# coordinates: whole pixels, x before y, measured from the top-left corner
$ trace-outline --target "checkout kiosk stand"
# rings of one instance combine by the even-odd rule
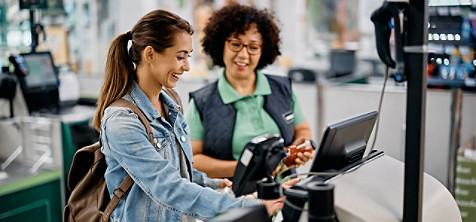
[[[95,110],[94,106],[75,105],[69,102],[67,107],[62,105],[58,95],[59,87],[57,73],[52,62],[51,55],[47,52],[24,54],[20,64],[14,64],[17,72],[22,68],[29,70],[22,74],[16,73],[18,85],[13,103],[15,118],[4,118],[0,120],[0,161],[1,165],[0,182],[0,222],[13,221],[61,221],[63,208],[69,195],[66,185],[67,177],[73,156],[77,148],[93,142],[98,138],[89,125]],[[6,104],[1,110],[2,117],[8,116],[8,101],[1,100],[0,104]],[[46,78],[40,77],[47,74]],[[25,68],[20,66],[26,64]]]
[[[402,221],[404,217],[403,209],[404,203],[404,163],[386,155],[382,151],[372,150],[367,150],[370,154],[363,157],[378,112],[373,111],[329,125],[321,139],[319,147],[312,162],[309,172],[316,176],[310,176],[284,192],[295,206],[286,203],[274,221],[294,222],[299,221],[303,222],[307,221],[332,222],[337,215],[338,221],[377,221],[381,222]],[[239,196],[248,194],[256,190],[259,198],[264,199],[275,199],[276,188],[277,183],[271,177],[271,173],[282,157],[281,152],[284,146],[282,138],[278,141],[279,135],[262,135],[251,140],[245,147],[239,159],[233,179],[233,192]],[[423,173],[422,200],[422,221],[448,221],[457,222],[462,220],[460,212],[455,200],[446,187],[430,175]],[[231,209],[224,212],[211,221],[245,221],[252,217],[256,220],[261,220],[257,211]],[[298,210],[305,204],[304,211]],[[324,186],[330,184],[334,186]]]
[[[337,217],[340,222],[367,222],[371,221],[386,222],[395,222],[402,221],[403,215],[403,193],[404,163],[382,153],[366,162],[358,169],[350,173],[334,177],[324,182],[329,183],[334,185],[334,206]],[[462,221],[459,209],[454,199],[449,191],[441,183],[431,176],[425,173],[424,175],[422,221],[446,221],[457,222]],[[301,213],[298,222],[308,222],[308,211]],[[279,213],[274,221],[284,221],[281,213]],[[306,202],[305,209],[309,208]]]
[[[402,221],[403,213],[404,163],[384,154],[368,162],[354,172],[330,179],[328,183],[335,184],[334,195],[335,211],[340,222],[351,221],[377,221],[381,222]],[[449,221],[456,222],[461,221],[461,217],[459,209],[449,190],[433,177],[424,173],[422,209],[422,221]],[[300,221],[307,221],[307,215],[302,214]]]

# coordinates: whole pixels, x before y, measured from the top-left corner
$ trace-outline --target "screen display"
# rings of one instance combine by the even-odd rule
[[[378,115],[378,111],[373,111],[329,125],[324,133],[318,150],[311,166],[311,172],[323,172],[329,170],[338,170],[350,164],[362,159],[367,146],[367,143],[371,134]]]
[[[57,78],[55,69],[53,61],[50,53],[35,53],[33,54],[22,54],[24,60],[25,66],[27,73],[24,78],[27,88],[43,87],[48,86],[57,86]]]

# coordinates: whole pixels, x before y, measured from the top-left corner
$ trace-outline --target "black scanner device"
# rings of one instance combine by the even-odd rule
[[[258,197],[261,199],[274,199],[279,198],[279,183],[275,182],[271,175],[275,168],[286,155],[284,144],[284,140],[278,135],[272,134],[266,134],[254,138],[249,142],[247,144],[241,154],[233,177],[233,184],[232,189],[236,197],[252,193],[258,190]]]
[[[375,28],[376,44],[379,57],[387,66],[395,70],[392,76],[396,82],[402,82],[407,80],[404,74],[403,47],[405,44],[404,37],[401,31],[400,17],[400,13],[404,11],[408,4],[404,2],[384,2],[382,6],[374,11],[371,16],[371,20],[374,24]],[[389,42],[392,28],[394,28],[395,42],[395,60],[392,59]],[[393,26],[391,22],[393,18]]]

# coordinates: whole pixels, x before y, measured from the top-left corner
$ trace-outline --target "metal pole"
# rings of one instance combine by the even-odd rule
[[[324,125],[323,120],[324,122],[324,113],[323,115],[324,105],[323,97],[324,89],[324,84],[320,82],[322,81],[316,77],[317,87],[317,134],[318,136],[322,136]],[[322,138],[318,138],[319,141]]]
[[[35,9],[31,9],[29,10],[29,14],[31,37],[31,51],[32,53],[36,52],[36,48],[38,45],[38,34],[36,29],[35,18]]]
[[[426,48],[428,40],[428,27],[427,0],[410,0],[405,13],[404,30],[404,37],[407,41],[404,50],[404,61],[405,67],[404,72],[407,78],[407,93],[406,126],[405,157],[405,163],[403,217],[403,222],[417,222],[421,221],[422,206],[424,154],[426,94],[427,85],[426,80]]]
[[[451,118],[450,137],[449,151],[448,178],[448,188],[452,195],[455,196],[455,182],[456,170],[457,154],[457,150],[460,145],[461,118],[462,112],[462,92],[461,88],[457,88],[452,90]]]

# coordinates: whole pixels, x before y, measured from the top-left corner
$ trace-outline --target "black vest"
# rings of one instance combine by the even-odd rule
[[[224,104],[219,94],[217,87],[218,80],[194,92],[190,93],[190,98],[193,98],[203,124],[204,136],[203,154],[215,158],[225,160],[234,160],[232,153],[232,140],[236,117],[236,111],[233,104]],[[285,144],[287,146],[291,144],[294,136],[294,119],[292,97],[291,82],[289,78],[270,75],[266,75],[271,89],[271,94],[265,96],[264,108],[277,124],[279,128]]]

